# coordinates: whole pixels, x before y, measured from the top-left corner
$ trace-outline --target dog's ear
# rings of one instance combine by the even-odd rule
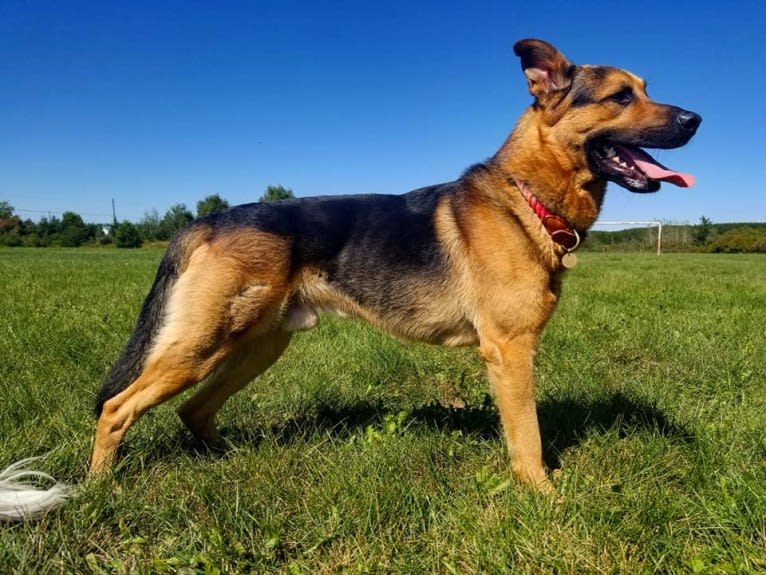
[[[566,57],[553,46],[543,41],[534,39],[526,39],[517,42],[514,46],[514,53],[520,57],[522,69],[528,81],[529,91],[536,99],[542,107],[550,95],[567,91],[571,85],[575,67]]]

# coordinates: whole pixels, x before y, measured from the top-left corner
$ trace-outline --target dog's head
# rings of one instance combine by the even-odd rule
[[[634,192],[655,192],[663,181],[686,187],[694,184],[692,176],[673,171],[660,164],[640,148],[674,148],[686,144],[695,133],[702,119],[698,114],[673,106],[653,102],[647,95],[645,81],[625,70],[603,66],[581,66],[573,64],[553,46],[543,41],[530,39],[517,42],[514,47],[528,82],[529,90],[535,99],[534,108],[546,137],[555,140],[557,150],[576,156],[568,159],[572,165],[582,165],[598,180],[610,180]]]

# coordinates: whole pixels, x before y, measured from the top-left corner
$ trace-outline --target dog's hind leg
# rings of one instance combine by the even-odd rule
[[[237,348],[236,342],[247,336],[254,338],[274,330],[280,311],[280,304],[286,298],[284,274],[272,267],[268,278],[264,272],[259,278],[247,275],[239,261],[224,255],[218,250],[202,247],[193,255],[187,268],[181,275],[173,288],[167,311],[138,377],[123,390],[105,402],[99,418],[91,464],[91,473],[103,472],[110,466],[123,435],[142,414],[210,376]]]
[[[215,415],[229,397],[246,386],[251,381],[267,369],[279,358],[290,342],[291,334],[284,331],[275,331],[240,344],[235,351],[219,365],[196,393],[179,407],[177,411],[182,421],[197,439],[212,449],[224,449],[226,444],[215,425]]]
[[[91,474],[96,474],[107,470],[112,464],[116,450],[124,434],[143,413],[155,406],[171,398],[204,378],[209,367],[199,362],[181,361],[181,354],[172,353],[153,358],[143,370],[141,374],[127,389],[105,402],[98,422],[90,470]]]
[[[288,305],[286,310],[278,315],[278,328],[262,333],[262,324],[254,324],[235,346],[234,350],[215,370],[196,393],[179,407],[177,411],[182,420],[196,438],[211,449],[223,449],[227,445],[215,426],[215,416],[226,400],[270,367],[282,354],[289,344],[293,332],[310,330],[318,324],[318,313],[310,306],[293,302]],[[248,290],[238,296],[235,307],[239,310],[238,315],[246,320],[254,315],[253,308],[257,309],[261,302],[261,295],[257,287]],[[268,328],[273,328],[272,324],[267,323]],[[252,336],[251,332],[259,335]]]

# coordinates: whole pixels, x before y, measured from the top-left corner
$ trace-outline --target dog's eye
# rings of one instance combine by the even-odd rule
[[[635,95],[633,91],[630,87],[626,87],[608,97],[608,99],[617,103],[623,106],[626,106],[633,102],[635,98]]]

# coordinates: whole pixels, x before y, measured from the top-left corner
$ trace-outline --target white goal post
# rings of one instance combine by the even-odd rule
[[[658,221],[603,221],[599,220],[591,227],[595,228],[599,226],[635,226],[658,227],[656,254],[661,255],[662,229],[662,222]]]

